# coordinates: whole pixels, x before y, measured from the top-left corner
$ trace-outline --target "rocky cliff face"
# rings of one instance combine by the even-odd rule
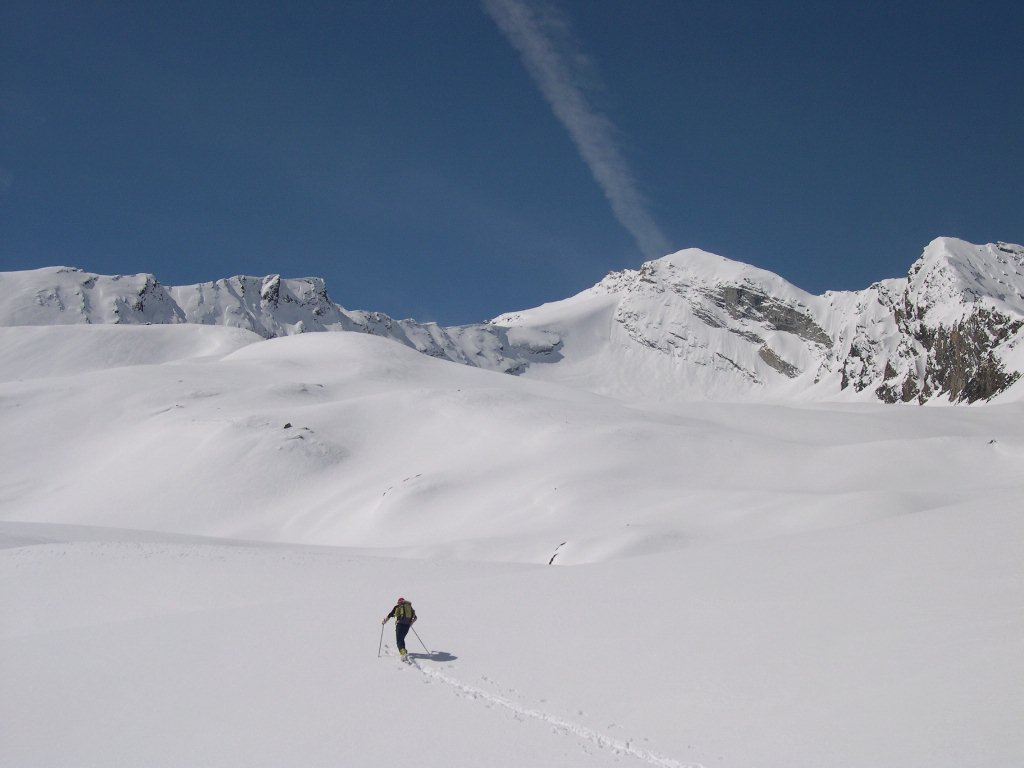
[[[843,386],[870,391],[886,402],[926,402],[936,399],[970,403],[988,399],[1006,390],[1020,378],[1022,372],[1007,364],[1006,354],[1024,344],[1020,333],[1024,323],[1024,248],[1003,243],[978,246],[944,237],[931,243],[909,272],[906,281],[891,281],[871,287],[882,312],[875,311],[874,328],[880,319],[884,325],[882,334],[860,333],[852,341],[844,359],[838,360],[844,373]]]
[[[598,285],[564,301],[501,316],[484,325],[448,327],[391,318],[381,313],[347,310],[333,302],[319,278],[237,277],[192,286],[164,287],[151,275],[101,276],[65,267],[0,274],[0,325],[88,323],[198,323],[243,327],[267,338],[311,331],[363,332],[388,337],[428,355],[492,370],[562,382],[606,394],[626,397],[744,399],[876,399],[891,403],[945,401],[964,404],[987,400],[1016,384],[1024,368],[1024,247],[1001,243],[979,246],[948,238],[932,241],[904,278],[882,281],[862,291],[810,295],[772,273],[692,248],[645,264],[640,269],[612,273]]]

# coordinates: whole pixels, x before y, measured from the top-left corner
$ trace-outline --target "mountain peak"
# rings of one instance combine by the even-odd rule
[[[744,276],[753,273],[775,276],[773,274],[747,263],[738,261],[698,248],[688,248],[667,255],[659,259],[647,262],[643,266],[653,269],[666,270],[703,276],[717,276],[729,279],[740,279]]]
[[[1015,385],[1024,369],[1024,248],[1006,243],[975,245],[953,237],[933,239],[905,277],[887,280],[860,291],[810,295],[772,272],[697,248],[685,249],[605,277],[600,283],[567,299],[500,316],[485,324],[449,328],[407,320],[397,321],[381,313],[346,310],[329,299],[322,278],[236,277],[190,286],[164,287],[153,275],[103,276],[64,267],[0,274],[0,325],[197,323],[245,328],[268,338],[312,331],[354,331],[386,337],[431,356],[482,368],[559,382],[616,397],[669,400],[682,399],[781,400],[806,399],[880,399],[890,402],[971,402],[990,399]]]
[[[983,305],[1000,312],[1024,316],[1024,250],[1021,246],[1005,243],[977,245],[953,237],[939,237],[928,244],[921,257],[910,269],[908,293],[934,322],[941,322],[948,325],[959,320],[976,305]]]

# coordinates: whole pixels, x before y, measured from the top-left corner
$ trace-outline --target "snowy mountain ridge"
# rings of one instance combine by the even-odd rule
[[[444,330],[341,309],[314,282],[244,277],[181,291],[145,277],[107,278],[74,271],[0,274],[0,317],[37,323],[0,327],[0,712],[2,765],[182,766],[379,765],[394,757],[394,733],[424,748],[416,759],[425,768],[447,768],[486,758],[494,768],[886,766],[917,768],[1024,765],[1024,613],[1024,519],[1019,512],[1024,483],[1024,400],[1019,383],[980,408],[896,408],[878,401],[871,382],[950,384],[941,367],[978,359],[975,343],[1008,371],[1020,371],[1018,253],[1011,248],[943,245],[908,279],[884,281],[862,292],[809,295],[773,275],[699,252],[684,252],[614,276],[574,297],[478,326]],[[394,629],[379,623],[399,593],[414,601],[420,616],[405,664],[396,658]],[[504,627],[474,619],[480,606],[514,609]],[[838,397],[870,402],[735,402],[739,399]]]
[[[189,286],[165,287],[152,275],[102,276],[63,267],[0,274],[0,325],[193,323],[244,328],[267,338],[314,331],[362,332],[390,338],[425,354],[463,364],[572,385],[621,398],[775,400],[878,399],[887,402],[974,402],[988,400],[1012,388],[1024,370],[1024,247],[1002,243],[975,245],[952,238],[938,238],[928,245],[905,277],[881,281],[861,291],[809,294],[769,271],[692,248],[643,264],[640,269],[611,273],[595,286],[565,300],[524,311],[504,314],[484,324],[450,327],[394,319],[382,313],[348,310],[331,301],[322,278],[237,277]]]

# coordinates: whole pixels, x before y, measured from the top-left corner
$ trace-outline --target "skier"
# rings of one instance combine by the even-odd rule
[[[407,656],[407,651],[405,645],[405,639],[412,625],[417,619],[416,613],[411,603],[407,601],[402,597],[399,597],[395,606],[382,622],[382,627],[390,618],[394,617],[396,621],[396,640],[400,655],[403,659]]]

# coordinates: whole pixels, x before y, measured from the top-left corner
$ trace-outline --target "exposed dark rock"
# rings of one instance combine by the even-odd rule
[[[713,301],[728,312],[734,319],[747,319],[766,323],[778,330],[790,332],[806,340],[826,346],[831,346],[833,342],[830,336],[817,324],[806,310],[802,311],[761,292],[737,286],[724,286],[718,293],[710,295]]]
[[[1008,372],[1005,367],[992,353],[992,346],[1006,340],[1024,325],[1023,321],[1013,321],[998,313],[987,310],[978,310],[964,321],[949,329],[940,326],[929,334],[929,351],[927,380],[930,386],[922,393],[923,397],[936,394],[948,394],[950,401],[971,403],[981,400],[986,400],[1003,391],[1019,379],[1020,372]]]
[[[767,345],[763,345],[760,349],[758,354],[763,361],[776,370],[790,378],[794,378],[799,375],[800,371],[797,367],[787,362],[771,349]]]
[[[265,306],[270,307],[274,307],[278,306],[280,295],[281,279],[279,275],[273,275],[265,277],[261,289],[261,297]]]

